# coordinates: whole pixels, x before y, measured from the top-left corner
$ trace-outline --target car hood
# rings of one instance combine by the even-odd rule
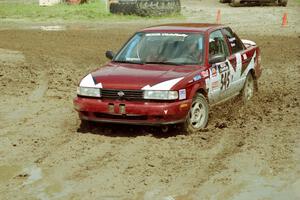
[[[150,64],[143,65],[135,64],[121,64],[111,63],[89,74],[81,81],[80,86],[91,87],[97,87],[107,89],[117,89],[140,90],[145,90],[149,89],[158,90],[169,90],[186,77],[193,72],[199,68],[199,66],[182,66]]]

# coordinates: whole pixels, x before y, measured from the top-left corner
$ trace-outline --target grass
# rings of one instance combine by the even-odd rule
[[[29,19],[35,21],[39,21],[64,20],[87,20],[89,21],[105,19],[118,20],[122,21],[139,19],[142,17],[131,15],[113,15],[108,12],[105,4],[98,0],[94,0],[89,3],[80,5],[70,5],[63,3],[52,6],[46,7],[42,7],[35,3],[25,3],[27,4],[19,3],[0,3],[0,19]],[[181,16],[170,16],[168,17],[174,18],[178,18]],[[163,17],[152,17],[150,18],[158,19]]]

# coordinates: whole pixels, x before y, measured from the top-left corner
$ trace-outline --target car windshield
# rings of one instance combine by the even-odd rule
[[[135,34],[123,48],[122,48],[113,61],[116,62],[132,63],[145,64],[160,64],[183,65],[198,65],[202,64],[203,60],[204,45],[203,44],[203,35],[198,33],[147,33],[141,32]]]

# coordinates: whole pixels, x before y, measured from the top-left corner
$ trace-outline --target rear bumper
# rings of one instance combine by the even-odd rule
[[[188,100],[175,102],[142,102],[119,100],[107,100],[76,97],[73,102],[75,110],[79,113],[80,119],[84,120],[101,122],[114,123],[130,124],[145,125],[161,125],[174,124],[184,122],[188,113],[192,100]]]

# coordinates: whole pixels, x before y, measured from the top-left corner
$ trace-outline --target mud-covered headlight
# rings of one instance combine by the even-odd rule
[[[176,91],[161,91],[149,90],[145,90],[144,93],[144,99],[162,100],[174,100],[178,99],[178,92]]]
[[[77,87],[77,95],[81,96],[96,97],[101,97],[101,93],[99,88],[83,87]]]

